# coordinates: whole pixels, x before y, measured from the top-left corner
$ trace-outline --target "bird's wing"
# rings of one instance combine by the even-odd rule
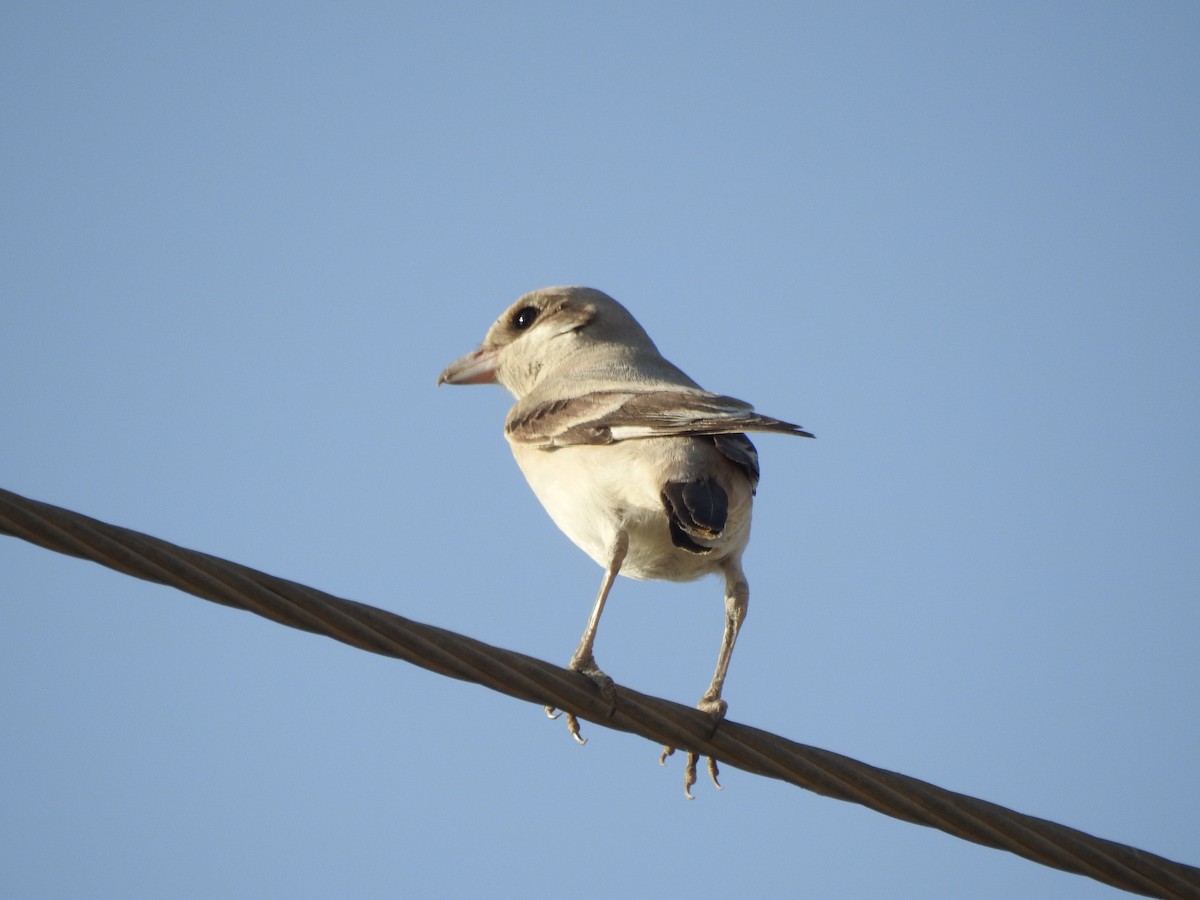
[[[747,432],[775,432],[806,437],[813,436],[797,425],[755,413],[751,405],[733,398],[699,391],[648,391],[604,390],[579,396],[527,405],[519,402],[509,414],[505,432],[513,442],[548,448],[582,444],[605,444],[626,440],[666,436],[726,435]]]

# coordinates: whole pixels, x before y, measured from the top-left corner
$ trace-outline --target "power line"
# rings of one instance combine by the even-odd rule
[[[207,600],[249,611],[279,623],[329,637],[368,651],[404,660],[443,675],[473,682],[541,706],[554,706],[600,725],[636,734],[655,742],[692,751],[759,775],[775,778],[826,796],[853,802],[897,818],[931,827],[966,840],[1015,853],[1037,863],[1080,874],[1130,892],[1159,897],[1200,898],[1200,869],[869,765],[823,749],[799,744],[761,730],[726,720],[712,735],[710,718],[698,710],[621,687],[616,712],[587,678],[546,662],[286,580],[0,489],[0,531],[55,551],[87,559],[129,575],[170,586]]]

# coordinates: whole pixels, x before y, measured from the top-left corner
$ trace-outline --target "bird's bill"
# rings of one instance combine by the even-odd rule
[[[465,355],[449,365],[438,377],[438,385],[445,383],[457,385],[495,383],[499,350],[485,350],[481,348]]]

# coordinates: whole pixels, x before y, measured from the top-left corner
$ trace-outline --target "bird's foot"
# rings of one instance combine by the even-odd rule
[[[713,721],[709,737],[715,733],[727,710],[728,704],[718,696],[711,696],[707,692],[698,703],[698,708],[709,715]],[[687,799],[694,799],[691,789],[697,782],[697,769],[699,754],[688,751],[684,774],[684,791]],[[709,755],[706,767],[709,775],[717,790],[724,790],[718,779],[719,769],[715,758]],[[667,758],[676,752],[674,747],[664,746],[659,760],[660,764],[665,766]]]
[[[610,706],[608,714],[610,717],[616,710],[616,691],[613,679],[600,669],[591,655],[585,658],[575,657],[569,662],[567,668],[585,676],[595,684],[604,698],[609,702]]]
[[[581,736],[578,718],[574,714],[566,713],[566,724],[569,732],[576,742],[582,746],[587,743],[587,739]],[[552,705],[544,707],[547,716],[551,719],[557,719],[562,712]]]
[[[697,704],[698,709],[708,714],[712,720],[712,729],[709,736],[715,734],[717,728],[726,715],[728,704],[719,695],[715,696],[706,693]]]
[[[685,766],[684,777],[684,789],[685,797],[690,800],[695,799],[690,789],[697,783],[697,770],[699,755],[693,752],[688,752]],[[710,756],[706,761],[706,767],[709,775],[716,789],[723,790],[723,786],[718,781],[719,769],[715,758]],[[674,747],[664,746],[658,762],[665,767],[667,758],[676,752]]]
[[[603,697],[609,701],[610,706],[608,714],[611,718],[616,708],[616,693],[614,681],[598,667],[593,657],[573,657],[566,668],[584,675],[596,685]],[[588,741],[581,736],[578,718],[569,711],[566,715],[566,725],[571,736],[582,746]],[[550,719],[557,719],[561,712],[554,706],[545,706],[545,712]]]

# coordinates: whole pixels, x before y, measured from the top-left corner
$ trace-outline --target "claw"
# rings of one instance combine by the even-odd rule
[[[588,739],[581,737],[579,723],[577,717],[570,713],[566,713],[566,722],[568,730],[571,735],[580,746],[585,745]]]
[[[582,737],[580,733],[580,726],[577,717],[570,713],[566,713],[566,723],[570,734],[581,746],[587,743],[587,739]],[[548,718],[555,720],[561,716],[563,712],[552,706],[545,706],[544,710]]]
[[[718,776],[719,772],[716,760],[715,758],[710,756],[707,760],[707,769],[713,783],[717,790],[723,790],[723,786],[719,783]]]
[[[599,669],[591,657],[577,658],[570,660],[568,668],[583,675],[593,682],[610,704],[608,716],[614,715],[617,705],[615,684],[612,679]],[[587,739],[581,736],[578,718],[574,714],[566,712],[566,723],[569,733],[580,746],[587,744]],[[551,719],[557,719],[563,712],[550,705],[544,707],[547,716]]]
[[[691,800],[695,799],[691,791],[691,787],[695,785],[697,778],[696,771],[698,758],[697,754],[689,752],[684,774],[684,791],[686,799]]]
[[[684,775],[684,792],[687,799],[695,799],[690,789],[697,783],[697,774],[698,754],[688,752]],[[706,760],[706,767],[709,775],[716,789],[723,790],[723,786],[719,782],[719,769],[715,757],[709,756]],[[664,746],[659,761],[660,766],[665,766],[667,758],[676,752],[674,747]]]

